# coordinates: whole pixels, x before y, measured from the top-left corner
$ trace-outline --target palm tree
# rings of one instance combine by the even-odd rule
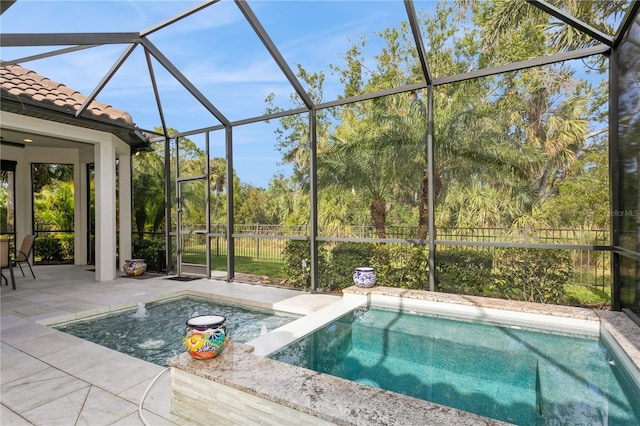
[[[156,232],[160,229],[165,217],[164,188],[164,161],[162,156],[156,151],[140,153],[133,158],[133,191],[134,199],[133,203],[134,217],[137,232],[139,237],[143,238],[144,232],[148,231],[147,226],[147,221],[151,218],[152,222],[151,227],[151,231]]]
[[[224,158],[217,157],[210,160],[210,186],[209,190],[214,193],[214,200],[210,203],[212,207],[210,214],[212,222],[219,223],[225,223],[227,218],[223,214],[226,205],[222,199],[222,195],[226,189],[226,162]]]
[[[74,229],[74,185],[73,181],[58,181],[42,187],[39,192],[34,193],[34,208],[35,220],[37,223],[46,224],[51,226],[50,230],[62,230],[66,231]]]
[[[392,193],[398,181],[404,180],[399,175],[408,170],[407,163],[407,144],[395,144],[393,139],[387,134],[374,126],[373,123],[355,122],[353,127],[344,124],[328,144],[326,151],[318,156],[318,180],[321,187],[352,191],[353,195],[364,201],[369,199],[369,206],[370,216],[379,238],[387,238],[385,233],[387,209],[386,200]]]

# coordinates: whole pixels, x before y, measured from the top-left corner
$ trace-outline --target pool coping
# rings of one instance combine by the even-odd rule
[[[420,301],[435,304],[457,305],[460,311],[473,315],[502,314],[506,317],[518,317],[526,322],[529,318],[546,319],[545,324],[557,325],[560,331],[580,324],[583,333],[593,336],[596,330],[604,337],[612,340],[624,354],[636,380],[640,380],[640,328],[622,312],[597,311],[590,309],[440,293],[384,287],[363,288],[355,287],[344,288],[342,300],[311,315],[303,321],[297,320],[280,330],[281,336],[271,333],[244,345],[233,343],[216,359],[205,361],[195,360],[187,354],[182,354],[167,361],[175,377],[181,374],[205,379],[245,394],[258,397],[262,400],[305,413],[333,424],[347,425],[390,424],[459,424],[470,425],[506,423],[430,402],[387,391],[269,359],[264,356],[307,334],[310,329],[319,327],[349,310],[374,300],[383,302],[393,299],[402,302]],[[174,390],[174,397],[181,398],[178,391]],[[180,411],[179,416],[189,415]],[[275,338],[269,343],[269,335]]]
[[[296,307],[293,299],[323,296],[327,298],[333,298],[337,301],[341,299],[338,295],[321,295],[308,293],[291,289],[299,294],[283,301],[272,302],[238,296],[232,296],[212,291],[204,291],[193,289],[184,289],[151,295],[145,293],[142,297],[119,303],[104,305],[100,307],[62,315],[47,316],[34,322],[52,328],[65,324],[96,318],[103,316],[115,314],[135,308],[141,302],[145,304],[164,302],[186,297],[194,297],[212,301],[267,310],[276,311],[304,316],[313,313],[317,308]],[[242,284],[251,286],[256,284]]]
[[[325,421],[329,424],[356,426],[377,425],[401,425],[405,426],[431,424],[474,425],[503,425],[507,423],[437,404],[317,372],[253,354],[253,347],[232,341],[219,357],[205,361],[197,360],[184,353],[168,360],[168,365],[172,367],[174,410],[179,404],[180,400],[187,399],[189,390],[176,389],[175,383],[178,378],[191,384],[202,378],[230,389],[237,399],[232,405],[223,400],[218,407],[206,404],[211,412],[223,411],[226,404],[228,410],[236,410],[242,413],[249,411],[242,403],[249,398],[239,393],[257,397],[259,401],[249,404],[266,406],[268,411],[278,411],[270,406],[269,402]],[[198,409],[192,402],[188,410],[173,412],[192,421],[197,421],[197,417],[191,417]],[[218,386],[203,394],[224,393]],[[248,418],[243,421],[249,424]]]

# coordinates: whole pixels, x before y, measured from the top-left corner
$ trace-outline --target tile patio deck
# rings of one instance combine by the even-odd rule
[[[150,383],[165,368],[120,353],[55,330],[50,325],[136,306],[138,302],[147,303],[186,293],[217,296],[220,300],[243,302],[265,307],[275,307],[303,314],[314,311],[335,301],[338,297],[327,295],[312,295],[298,291],[257,285],[203,279],[185,282],[170,280],[163,276],[141,279],[122,276],[111,282],[96,282],[88,266],[34,266],[37,279],[22,276],[18,270],[16,276],[17,290],[13,291],[10,286],[1,286],[0,311],[1,341],[0,398],[1,402],[0,421],[1,425],[119,425],[143,425],[138,413],[139,402]],[[151,425],[189,425],[186,420],[171,414],[170,376],[166,374],[153,386],[144,403],[143,416]]]

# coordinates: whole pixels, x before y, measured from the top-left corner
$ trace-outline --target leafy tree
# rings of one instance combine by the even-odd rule
[[[69,231],[74,229],[74,181],[54,180],[50,184],[40,187],[39,191],[34,193],[34,217],[36,224],[45,225],[47,230],[58,231]],[[65,260],[73,259],[74,242],[73,234],[58,234],[54,233],[40,237],[35,240],[35,252],[44,262],[59,262]],[[59,175],[66,178],[66,175]]]
[[[36,163],[32,165],[33,192],[38,192],[45,186],[50,185],[55,182],[62,181],[73,181],[73,165],[65,164]]]
[[[210,200],[211,210],[210,208],[211,221],[213,224],[226,223],[226,202],[225,193],[227,188],[226,173],[227,168],[225,159],[223,158],[217,157],[210,160],[210,187],[209,189],[213,196]]]
[[[363,205],[360,194],[354,193],[351,188],[345,189],[343,188],[331,187],[330,190],[323,190],[318,194],[319,202],[318,210],[319,225],[323,234],[347,236],[358,235],[359,227],[354,227],[354,225],[368,225],[370,221],[370,212],[366,205]]]
[[[554,227],[567,227],[577,229],[608,229],[610,204],[609,203],[609,160],[606,146],[594,145],[590,150],[585,152],[568,173],[565,179],[558,187],[557,193],[540,207],[540,214],[547,224]]]
[[[584,81],[577,79],[574,73],[567,65],[562,64],[517,71],[486,79],[487,86],[480,114],[474,111],[472,116],[478,117],[485,128],[492,128],[495,135],[505,141],[510,149],[516,153],[519,148],[529,158],[507,162],[515,167],[513,176],[518,176],[520,183],[529,176],[528,188],[509,184],[510,174],[501,173],[501,195],[520,206],[522,215],[526,215],[554,194],[585,148],[588,135],[588,114],[598,108],[597,104],[601,99]],[[555,53],[557,47],[549,44],[545,25],[541,19],[549,19],[548,14],[538,15],[532,7],[522,3],[497,1],[493,3],[478,3],[468,4],[478,31],[468,33],[466,37],[482,41],[483,49],[477,51],[477,66],[482,68]],[[488,126],[484,113],[491,113],[493,126]],[[496,180],[482,183],[498,189]],[[512,216],[505,218],[507,225],[515,220]],[[512,17],[506,26],[505,15]],[[507,153],[506,149],[500,149],[501,153]]]
[[[447,190],[447,197],[441,208],[437,209],[435,219],[438,226],[444,228],[463,228],[506,227],[510,226],[514,219],[522,216],[522,204],[514,202],[505,202],[506,194],[498,188],[483,185],[476,181],[471,183],[456,182],[451,184]]]
[[[589,133],[589,119],[597,124],[605,119],[608,92],[604,79],[594,87],[583,78],[578,78],[566,63],[521,71],[504,75],[500,100],[513,111],[505,122],[523,142],[538,150],[539,161],[530,163],[532,179],[530,189],[534,194],[533,215],[547,225],[560,226],[575,226],[584,219],[584,212],[593,210],[587,205],[583,211],[565,209],[563,214],[553,215],[551,211],[562,204],[570,186],[564,185],[567,180],[575,180],[585,166],[581,159],[595,147],[587,143],[588,138],[606,131],[606,127]],[[481,66],[492,66],[536,56],[542,56],[592,45],[595,41],[567,24],[558,21],[536,8],[521,2],[500,0],[474,9],[477,23],[482,28],[481,36],[487,47],[481,58]],[[605,33],[614,34],[610,18],[622,13],[625,3],[620,1],[605,2],[559,2],[557,6]],[[607,70],[602,65],[603,57],[587,59],[587,74],[604,74]],[[559,199],[558,192],[564,187],[565,196]],[[608,176],[602,175],[604,186],[608,181]],[[606,150],[606,139],[599,147]],[[521,217],[517,222],[531,221]]]
[[[160,144],[156,144],[152,152],[142,152],[133,157],[133,174],[132,178],[133,198],[133,213],[135,225],[139,238],[143,238],[143,234],[148,231],[157,232],[164,226],[165,209],[164,196],[165,191],[164,184],[164,161],[163,148]]]
[[[269,198],[265,189],[256,187],[249,184],[241,184],[239,197],[242,201],[235,210],[235,221],[239,224],[274,224],[274,218],[269,215]]]
[[[267,195],[268,200],[267,207],[269,211],[269,215],[273,218],[273,222],[282,225],[308,225],[310,214],[310,196],[307,189],[296,183],[297,179],[294,177],[285,177],[281,173],[272,178],[269,184]]]
[[[12,232],[15,225],[15,219],[13,216],[14,211],[13,208],[14,204],[12,187],[14,187],[14,172],[0,171],[0,230],[2,233],[7,232]]]
[[[199,149],[193,141],[182,137],[177,140],[172,138],[169,157],[171,175],[167,177],[165,173],[164,142],[156,143],[151,152],[141,152],[133,158],[133,205],[135,225],[135,230],[141,239],[145,232],[158,232],[164,228],[165,214],[165,179],[169,179],[172,192],[175,187],[175,180],[176,160],[179,167],[180,177],[197,176],[204,174],[204,166],[206,162],[203,150]],[[185,223],[198,224],[204,223],[205,188],[188,184],[183,187],[183,203],[188,213],[184,219]],[[216,191],[221,189],[218,177],[212,185]],[[179,133],[174,129],[168,129],[169,136]],[[180,152],[180,158],[176,159],[176,147]],[[160,133],[160,128],[154,129]]]
[[[309,172],[310,146],[309,123],[307,114],[298,114],[280,118],[280,127],[275,131],[278,142],[276,148],[282,155],[282,163],[293,165],[293,173],[294,181],[301,184],[308,189],[310,178]],[[306,91],[314,103],[321,103],[323,94],[324,73],[309,73],[298,64],[297,77],[308,86]],[[330,125],[330,113],[326,110],[317,111],[316,120],[316,133],[318,149],[322,150]],[[265,100],[267,105],[266,114],[280,112],[284,110],[274,104],[275,94],[271,93]],[[295,93],[290,95],[293,105],[304,106],[302,100]]]
[[[411,203],[409,194],[416,194],[418,218],[417,238],[426,238],[428,210],[428,183],[426,149],[426,106],[423,92],[387,97],[345,108],[335,132],[335,139],[343,143],[333,142],[320,163],[334,176],[323,180],[332,184],[366,189],[365,195],[371,202],[371,217],[379,237],[384,237],[388,199]],[[534,152],[505,130],[503,118],[507,111],[506,106],[501,107],[490,100],[491,90],[487,80],[475,80],[436,88],[435,99],[435,135],[434,193],[436,203],[444,193],[444,185],[475,185],[495,190],[500,196],[514,199],[521,210],[530,201],[524,196]],[[379,35],[387,43],[376,59],[378,64],[367,79],[357,78],[358,64],[362,62],[363,41],[349,49],[344,69],[339,69],[347,94],[357,89],[367,92],[414,82],[423,78],[414,53],[408,46],[407,28],[405,24],[399,29],[388,29]],[[425,17],[426,38],[432,43],[429,62],[434,75],[449,75],[464,71],[478,50],[477,40],[469,36],[451,44],[451,38],[456,36],[456,29],[448,23],[456,18],[452,7],[439,4],[434,18]]]
[[[51,229],[58,230],[74,230],[74,181],[57,181],[40,188],[38,192],[34,193],[34,213],[36,223],[51,225]]]
[[[534,25],[543,30],[549,37],[545,46],[552,51],[566,51],[595,45],[597,41],[586,34],[569,25],[554,18],[545,12],[524,2],[516,2],[509,0],[496,0],[492,2],[491,13],[486,13],[487,27],[492,29],[484,34],[485,41],[489,44],[496,44],[505,33],[516,27],[521,27],[525,25]],[[609,0],[605,1],[552,1],[572,16],[607,34],[615,34],[616,30],[611,24],[611,19],[624,13],[628,5],[627,0]],[[458,2],[458,6],[465,6],[466,1]]]

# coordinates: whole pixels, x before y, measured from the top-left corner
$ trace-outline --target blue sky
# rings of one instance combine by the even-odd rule
[[[284,108],[293,107],[290,96],[293,91],[285,77],[232,1],[223,0],[148,37],[230,121],[262,115],[267,107],[263,100],[271,93],[275,94],[275,103]],[[380,47],[376,34],[407,19],[403,1],[311,1],[249,0],[249,4],[293,71],[299,63],[309,72],[324,72],[326,76],[324,100],[336,99],[342,92],[338,77],[331,72],[330,64],[338,64],[348,48],[363,36],[367,37],[371,57]],[[130,1],[114,0],[55,1],[19,0],[0,17],[2,33],[114,32],[143,31],[203,2],[147,0]],[[98,100],[129,112],[141,128],[152,129],[160,123],[142,48],[138,47],[98,96]],[[88,95],[121,55],[126,45],[109,45],[25,63],[21,65]],[[262,123],[234,128],[234,156],[236,172],[243,182],[265,187],[275,172],[289,173],[288,168],[279,165],[280,154],[273,148],[277,142],[273,133],[275,122],[270,125]],[[168,126],[183,131],[219,124],[158,62],[153,63]],[[4,61],[60,48],[2,48],[0,55]],[[224,156],[223,139],[222,135],[213,137],[212,156]],[[432,7],[434,3],[418,1],[415,8]],[[193,140],[201,146],[205,138],[194,136]]]
[[[275,93],[275,104],[286,109],[296,106],[290,99],[292,88],[233,1],[223,0],[149,36],[150,41],[231,121],[263,115],[267,106],[263,100],[271,93]],[[345,51],[366,36],[365,69],[376,67],[372,57],[380,52],[382,44],[378,34],[407,20],[403,0],[247,0],[250,6],[294,72],[300,63],[309,73],[322,72],[326,75],[323,101],[335,100],[342,92],[342,86],[329,65],[341,65]],[[42,0],[19,0],[0,17],[0,26],[3,33],[108,32],[141,32],[204,2],[185,0],[86,0],[64,1]],[[152,129],[161,123],[146,65],[143,49],[138,47],[98,96],[98,100],[129,112],[138,126],[144,129]],[[108,45],[20,64],[88,96],[124,51],[125,45]],[[278,124],[277,119],[269,124],[261,123],[234,127],[234,168],[241,181],[265,188],[274,173],[290,174],[290,168],[280,165],[280,153],[274,149],[277,143],[274,131]],[[154,61],[153,66],[167,125],[181,132],[218,125],[218,121],[173,78],[159,63]],[[8,60],[62,48],[51,45],[45,48],[1,48],[0,58]],[[224,157],[224,134],[212,134],[211,156]],[[435,10],[435,0],[413,0],[418,14]],[[189,136],[198,146],[204,147],[204,136]],[[459,26],[460,35],[465,27]]]

